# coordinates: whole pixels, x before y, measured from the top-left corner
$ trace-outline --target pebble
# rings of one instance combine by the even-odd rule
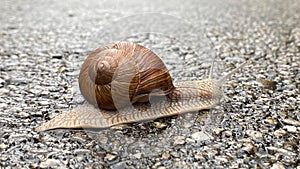
[[[42,92],[42,90],[38,89],[31,89],[27,91],[29,92],[36,95]]]
[[[76,161],[80,162],[84,160],[85,158],[85,156],[79,155],[81,156],[77,156],[75,157]]]
[[[253,130],[248,130],[247,129],[246,134],[253,139],[260,139],[264,136],[263,135],[261,132]]]
[[[175,151],[171,151],[173,152],[170,152],[171,156],[177,158],[181,157],[179,156],[181,155],[177,152]]]
[[[287,124],[289,124],[295,126],[300,126],[300,121],[294,119],[289,117],[290,118],[286,118],[282,119],[283,122]]]
[[[107,153],[105,157],[105,159],[109,161],[113,161],[117,159],[118,156],[114,154],[108,153]]]
[[[190,54],[186,54],[185,57],[186,60],[190,60],[190,59],[194,58],[194,55]]]
[[[162,162],[159,161],[153,165],[152,168],[157,168],[162,167],[163,163],[162,165]]]
[[[188,138],[185,139],[186,143],[191,143],[192,144],[196,142],[197,141],[193,139],[188,137]]]
[[[160,166],[156,169],[166,169],[166,167],[164,166]]]
[[[57,155],[58,153],[56,151],[52,151],[54,152],[51,152],[47,154],[46,158],[50,158]],[[64,152],[65,154],[65,151]]]
[[[31,168],[35,169],[39,167],[39,164],[35,163],[31,163],[30,165],[30,169]]]
[[[288,133],[283,129],[279,129],[275,131],[274,130],[274,135],[277,136],[282,136]]]
[[[226,130],[221,133],[224,133],[225,136],[232,137],[232,131]]]
[[[285,129],[289,132],[294,133],[298,132],[297,131],[297,127],[289,125],[287,125],[282,128]]]
[[[268,117],[265,121],[270,124],[276,125],[277,123],[278,125],[278,120],[274,118],[270,117]]]
[[[229,159],[227,156],[217,156],[216,159],[217,160],[221,162],[223,162],[227,163]]]
[[[21,142],[27,139],[28,137],[28,135],[26,134],[21,134],[17,133],[15,134],[11,134],[9,137],[9,139],[13,140],[17,139],[17,141]]]
[[[5,88],[0,88],[0,95],[3,95],[9,93],[10,90],[9,90]]]
[[[69,107],[69,105],[67,104],[63,104],[57,103],[59,104],[55,104],[54,108],[55,106],[55,109],[64,109]]]
[[[40,101],[37,103],[41,106],[49,106],[50,104],[50,102],[45,100],[46,101]]]
[[[9,148],[9,146],[3,143],[1,144],[0,145],[0,149],[6,149],[8,146]]]
[[[168,125],[165,123],[157,122],[153,122],[153,124],[156,128],[160,128],[161,129],[166,127]]]
[[[282,153],[286,155],[296,155],[296,153],[290,151],[282,148],[279,148],[271,146],[270,147],[266,147],[267,150],[269,150],[277,152]]]
[[[142,157],[142,153],[137,153],[133,155],[135,158],[140,159]]]
[[[251,143],[252,142],[250,138],[243,138],[239,140],[242,142],[245,143]]]
[[[42,168],[50,168],[51,167],[52,168],[61,166],[61,162],[59,160],[53,159],[48,159],[45,161],[40,163],[39,167]]]
[[[176,136],[174,139],[174,143],[172,144],[177,145],[181,145],[185,144],[185,139],[187,139],[183,136]]]
[[[8,106],[8,104],[6,103],[0,103],[0,108],[7,108]]]
[[[30,116],[30,114],[25,112],[18,112],[20,113],[16,114],[16,117],[22,118],[26,118]]]
[[[49,96],[50,94],[51,93],[47,90],[43,90],[40,94],[42,96]]]
[[[171,157],[171,155],[167,153],[163,153],[162,156],[163,159],[170,159]]]
[[[197,132],[196,132],[191,135],[191,138],[197,141],[203,141],[212,139],[212,137],[205,133],[201,131]]]
[[[221,134],[225,129],[223,128],[216,128],[214,131],[217,136],[220,136]]]
[[[248,143],[243,145],[245,146],[241,149],[249,153],[253,152],[253,151],[255,147],[252,143]]]
[[[273,164],[270,169],[285,169],[284,165],[282,163],[276,162],[278,163]]]
[[[66,67],[62,66],[60,66],[56,68],[59,72],[62,72],[66,70]]]

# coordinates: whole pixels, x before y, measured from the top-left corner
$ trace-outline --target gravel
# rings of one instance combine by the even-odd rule
[[[72,1],[2,1],[0,8],[0,62],[0,168],[110,168],[114,169],[127,168],[157,168],[161,169],[174,168],[300,168],[300,22],[300,0],[232,1],[187,1],[183,3],[179,1],[166,2],[154,1],[147,3],[140,1]],[[117,126],[110,129],[89,131],[85,130],[56,130],[37,133],[34,128],[60,114],[84,102],[78,88],[77,80],[81,64],[89,53],[99,46],[121,40],[137,42],[148,47],[160,56],[169,69],[174,81],[193,80],[207,77],[213,58],[216,56],[212,77],[219,78],[247,59],[252,63],[235,75],[224,85],[224,100],[216,109],[139,123]]]

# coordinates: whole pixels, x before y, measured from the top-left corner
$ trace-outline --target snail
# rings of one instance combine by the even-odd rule
[[[37,131],[42,131],[63,128],[108,128],[115,125],[143,121],[185,113],[194,112],[205,109],[211,109],[219,103],[223,95],[222,86],[227,79],[241,68],[248,64],[248,60],[219,80],[209,78],[204,80],[186,81],[174,83],[164,63],[157,55],[147,48],[135,43],[129,42],[119,42],[113,44],[98,48],[87,57],[82,66],[79,77],[79,86],[81,93],[87,102],[73,109],[66,113],[59,115],[35,129]]]

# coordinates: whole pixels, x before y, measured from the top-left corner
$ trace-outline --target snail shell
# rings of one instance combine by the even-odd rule
[[[79,86],[82,94],[89,103],[93,105],[98,105],[99,109],[113,110],[121,108],[137,102],[149,102],[149,93],[155,91],[157,95],[164,93],[165,94],[169,94],[174,88],[171,77],[165,65],[159,57],[147,48],[137,44],[129,42],[121,42],[116,44],[105,46],[98,49],[89,56],[88,56],[82,66],[79,78]]]
[[[36,128],[35,131],[41,131],[62,128],[105,128],[124,123],[129,123],[192,112],[211,108],[218,104],[223,94],[222,89],[222,85],[229,77],[249,62],[245,62],[240,66],[219,80],[210,79],[178,82],[173,85],[172,80],[164,64],[159,57],[149,50],[144,47],[134,43],[128,42],[121,42],[115,44],[106,46],[99,48],[86,59],[82,66],[79,78],[79,82],[81,93],[88,102],[73,109],[66,113],[60,115]]]

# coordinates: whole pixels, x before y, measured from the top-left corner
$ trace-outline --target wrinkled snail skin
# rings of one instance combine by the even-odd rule
[[[126,105],[117,105],[117,107],[113,101],[112,107],[102,108],[96,95],[105,90],[111,91],[114,89],[108,88],[99,90],[99,87],[95,87],[94,80],[87,80],[90,76],[87,70],[91,69],[88,65],[88,63],[93,63],[101,51],[122,46],[126,49],[129,49],[130,55],[127,50],[124,55],[128,54],[130,56],[136,54],[133,49],[140,48],[145,48],[139,45],[127,42],[122,42],[114,45],[110,45],[98,49],[89,56],[83,64],[79,78],[80,88],[83,95],[88,102],[75,108],[66,113],[57,116],[53,119],[43,124],[35,129],[37,131],[42,131],[63,128],[73,129],[78,128],[98,128],[98,129],[111,127],[112,126],[125,123],[131,123],[165,117],[212,108],[219,103],[223,95],[222,86],[225,80],[235,73],[241,68],[248,64],[247,61],[224,77],[219,80],[209,79],[178,82],[173,85],[172,81],[166,80],[160,80],[161,77],[168,76],[170,75],[164,71],[167,69],[159,63],[159,67],[163,69],[163,72],[159,72],[159,78],[153,77],[153,67],[147,67],[147,69],[152,69],[150,72],[144,74],[132,75],[133,79],[141,76],[153,78],[146,82],[154,83],[153,79],[163,81],[162,86],[158,85],[149,85],[152,89],[145,92],[137,90],[140,88],[147,88],[149,86],[140,81],[134,82],[134,86],[139,86],[132,91],[138,91],[130,96],[128,96],[128,92],[130,92],[130,84],[123,85],[128,89],[123,93],[127,93],[127,101]],[[113,78],[112,83],[116,81],[123,83],[124,81],[118,79],[118,76]],[[109,98],[113,98],[117,94],[105,93]],[[120,64],[116,63],[119,67],[113,70],[119,74],[117,69],[120,68]],[[150,50],[141,53],[153,54]],[[109,84],[108,87],[113,87],[115,84]],[[140,59],[144,57],[149,57],[146,55],[142,55]],[[130,62],[126,62],[127,65],[132,63]],[[113,99],[107,101],[110,102],[115,100]],[[116,106],[118,110],[113,110]],[[80,82],[84,79],[85,83]],[[90,100],[86,97],[89,97],[92,96]],[[148,64],[146,63],[140,63],[138,64]],[[169,86],[165,86],[166,82]],[[131,72],[131,69],[126,73]],[[159,58],[157,61],[161,61]]]
[[[150,98],[150,103],[139,103],[132,106],[126,107],[118,111],[117,110],[111,111],[100,109],[87,103],[62,114],[38,127],[35,131],[41,131],[59,128],[107,128],[118,124],[135,122],[148,120],[191,112],[196,112],[205,109],[209,109],[218,104],[222,96],[221,89],[216,92],[212,93],[212,87],[213,80],[207,79],[207,80],[184,82],[176,83],[176,90],[166,97],[158,97]]]

